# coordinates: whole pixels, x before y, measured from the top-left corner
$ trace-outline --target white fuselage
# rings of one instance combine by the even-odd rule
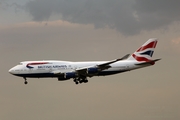
[[[57,73],[61,73],[72,72],[80,68],[86,67],[89,66],[94,66],[94,67],[99,64],[101,64],[106,62],[108,61],[103,61],[85,62],[75,62],[61,61],[57,61],[52,60],[48,61],[28,61],[22,62],[9,70],[10,73],[17,76],[24,77],[32,77],[36,78],[47,77],[62,77]],[[123,61],[119,61],[115,63],[112,63],[110,68],[104,70],[97,73],[96,76],[105,75],[109,75],[124,72],[139,68],[144,67],[146,66],[141,66],[135,65],[136,61],[124,60]],[[28,63],[43,63],[41,64],[30,64]]]

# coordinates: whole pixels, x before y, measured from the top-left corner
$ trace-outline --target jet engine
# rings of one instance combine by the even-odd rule
[[[87,74],[94,74],[99,72],[99,68],[95,67],[90,67],[92,68],[87,68]]]
[[[64,78],[68,79],[73,78],[77,77],[76,76],[76,73],[74,72],[68,72],[64,74]]]
[[[73,78],[77,77],[76,76],[76,73],[74,72],[66,72],[68,73],[63,73],[65,74],[61,77],[58,77],[58,80],[61,81],[67,80]]]

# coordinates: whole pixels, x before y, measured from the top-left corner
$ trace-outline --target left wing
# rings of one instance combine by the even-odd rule
[[[96,74],[101,71],[107,69],[111,67],[110,64],[114,63],[121,60],[127,59],[130,55],[131,54],[128,54],[123,57],[119,59],[117,59],[107,62],[94,66],[89,66],[77,69],[76,68],[76,73],[80,76],[87,76],[91,77],[95,74]]]

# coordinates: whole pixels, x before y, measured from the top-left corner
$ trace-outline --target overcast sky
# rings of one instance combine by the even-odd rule
[[[94,119],[101,120],[119,119],[128,120],[180,120],[180,113],[179,74],[180,62],[180,17],[179,13],[180,9],[180,1],[176,0],[167,1],[161,0],[154,1],[150,0],[0,0],[0,54],[1,58],[0,89],[0,119],[5,120],[42,120],[57,120],[61,119],[66,120],[90,120]],[[124,56],[125,54],[132,53],[151,37],[155,37],[159,39],[153,58],[163,58],[156,65],[138,70],[106,77],[96,77],[90,78],[88,84],[75,85],[73,81],[58,82],[56,78],[38,79],[28,79],[28,85],[24,85],[23,79],[9,74],[8,70],[20,62],[27,60],[45,60],[49,59],[75,61],[111,60]]]

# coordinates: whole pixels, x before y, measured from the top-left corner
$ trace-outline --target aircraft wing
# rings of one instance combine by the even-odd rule
[[[124,57],[110,61],[100,64],[99,64],[95,66],[89,66],[81,68],[79,68],[73,71],[68,71],[70,72],[74,72],[79,76],[88,77],[86,76],[91,77],[94,75],[92,74],[95,74],[103,70],[107,69],[111,67],[110,64],[114,63],[118,61],[127,59],[130,55],[131,54],[128,54],[124,56]],[[67,72],[60,72],[58,69],[57,71],[53,71],[52,73],[58,75],[63,75]],[[90,71],[91,71],[91,76],[90,73],[87,72]]]
[[[88,70],[91,70],[93,73],[93,70],[95,75],[95,72],[99,71],[97,72],[110,68],[111,66],[109,65],[118,61],[120,61],[126,59],[131,55],[129,54],[125,55],[124,57],[117,59],[111,61],[96,65],[97,66],[89,66],[77,69],[76,68],[76,73],[80,76],[88,76]],[[92,74],[91,76],[93,76]]]

